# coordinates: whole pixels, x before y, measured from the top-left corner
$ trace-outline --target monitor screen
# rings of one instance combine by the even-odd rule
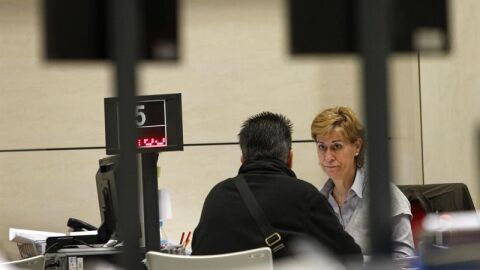
[[[96,175],[96,183],[99,207],[102,223],[98,230],[99,243],[106,243],[109,239],[121,241],[122,240],[118,230],[119,226],[119,211],[118,196],[115,177],[116,176],[117,156],[112,156],[99,160],[100,165]]]

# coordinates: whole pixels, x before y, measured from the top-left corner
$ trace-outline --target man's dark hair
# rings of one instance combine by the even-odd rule
[[[269,112],[262,112],[247,119],[242,125],[239,135],[239,143],[245,160],[253,160],[273,158],[286,162],[291,148],[292,136],[292,124],[290,120],[281,114],[276,114]]]

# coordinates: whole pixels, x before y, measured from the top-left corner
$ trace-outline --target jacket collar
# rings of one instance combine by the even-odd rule
[[[257,160],[246,160],[242,165],[239,170],[239,174],[282,174],[286,175],[297,178],[296,177],[295,173],[290,169],[287,166],[283,161],[276,159],[261,159]]]

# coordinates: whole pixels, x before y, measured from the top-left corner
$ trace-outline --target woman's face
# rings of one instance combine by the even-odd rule
[[[352,143],[339,132],[336,130],[325,136],[317,135],[316,138],[317,152],[320,165],[325,173],[331,178],[335,180],[347,180],[344,178],[353,176],[356,168],[355,158],[359,153],[361,149],[362,143],[361,139],[357,139],[357,142]]]

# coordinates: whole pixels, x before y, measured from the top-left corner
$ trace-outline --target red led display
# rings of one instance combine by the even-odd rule
[[[149,147],[153,147],[166,146],[166,139],[164,138],[148,137],[144,137],[146,138],[141,138],[137,139],[137,147],[142,148]]]

